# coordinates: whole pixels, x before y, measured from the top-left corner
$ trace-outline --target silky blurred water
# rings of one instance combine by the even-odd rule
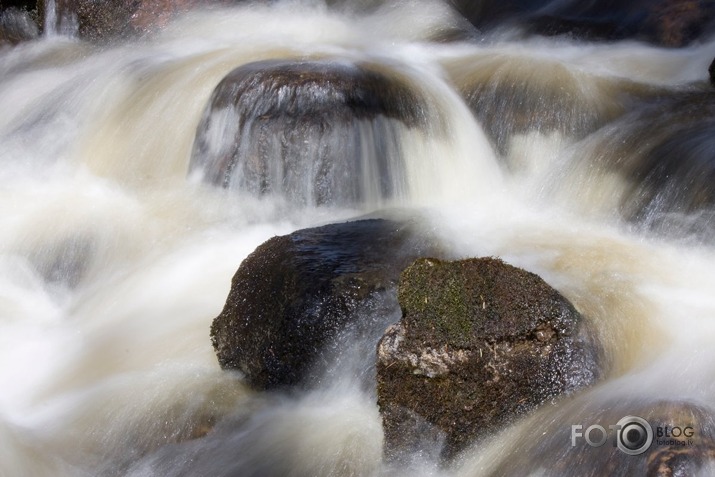
[[[656,395],[714,406],[715,258],[709,227],[685,229],[678,224],[708,220],[710,209],[666,211],[680,219],[655,230],[631,222],[618,211],[633,179],[612,164],[637,150],[601,147],[609,126],[628,136],[628,121],[617,121],[651,103],[654,96],[702,90],[715,42],[673,50],[626,41],[615,44],[586,44],[563,38],[528,38],[501,32],[478,43],[435,43],[432,36],[460,23],[455,14],[437,2],[398,3],[371,13],[340,13],[311,1],[187,13],[153,36],[98,48],[59,33],[0,52],[0,349],[0,476],[188,475],[487,475],[501,460],[518,459],[530,441],[516,436],[548,439],[548,430],[570,428],[569,406],[548,406],[538,416],[551,427],[537,432],[527,419],[445,467],[437,461],[438,451],[414,455],[410,464],[396,468],[382,460],[382,430],[370,373],[375,342],[346,336],[347,352],[325,369],[317,387],[294,393],[255,393],[243,385],[240,375],[219,369],[209,338],[209,325],[222,308],[234,273],[243,258],[266,239],[301,228],[396,210],[406,211],[440,239],[453,256],[495,256],[539,274],[596,324],[610,365],[605,383],[571,398],[575,406],[594,407],[619,396],[644,402]],[[405,162],[396,172],[402,192],[389,199],[370,194],[359,204],[295,204],[278,194],[257,197],[240,190],[214,187],[189,167],[196,131],[213,89],[233,68],[266,58],[376,63],[385,74],[406,79],[444,124],[423,130],[397,125],[392,129]],[[475,117],[460,94],[478,84],[480,110],[494,113]],[[499,115],[506,103],[524,106],[522,115]],[[543,463],[524,461],[524,474],[540,475]],[[381,324],[398,317],[378,317]]]

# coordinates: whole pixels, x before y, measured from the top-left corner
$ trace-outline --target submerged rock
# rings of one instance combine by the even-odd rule
[[[402,195],[406,187],[400,137],[405,128],[425,128],[428,121],[436,121],[439,116],[406,81],[373,65],[324,60],[307,61],[271,60],[245,64],[226,76],[215,89],[198,127],[190,169],[201,171],[205,181],[260,196],[275,195],[296,204],[309,205],[331,204],[348,205],[385,199]]]
[[[666,235],[692,235],[710,240],[715,229],[715,122],[715,94],[710,90],[675,93],[623,118],[607,128],[592,140],[592,156],[588,163],[592,171],[596,165],[609,173],[615,172],[627,180],[620,199],[620,211],[627,220]]]
[[[467,444],[497,431],[541,405],[594,383],[600,377],[602,362],[600,346],[584,320],[567,300],[537,276],[492,258],[448,262],[432,259],[419,259],[401,274],[398,296],[403,315],[400,322],[389,327],[378,346],[378,402],[384,421],[386,455],[393,457],[414,449],[425,436],[425,425],[419,418],[432,426],[432,434],[446,437],[445,455],[449,456],[464,448]]]
[[[386,317],[391,320],[398,309],[393,295],[400,271],[419,255],[437,252],[430,241],[420,237],[412,226],[383,219],[369,219],[300,230],[289,235],[272,238],[260,246],[243,261],[233,279],[231,290],[222,313],[214,320],[211,329],[211,339],[222,368],[239,370],[244,373],[248,383],[259,390],[305,382],[314,364],[327,357],[339,334],[353,326],[369,334],[375,328],[375,344],[386,324],[380,321]],[[363,317],[360,312],[369,308],[371,312]]]
[[[649,92],[647,88],[625,81],[601,77],[576,70],[559,61],[540,58],[532,58],[521,55],[486,55],[482,53],[446,62],[445,66],[451,79],[474,115],[480,122],[500,154],[507,155],[514,136],[536,133],[545,137],[556,133],[567,139],[576,140],[584,137],[625,113],[630,105]]]
[[[96,243],[91,237],[79,235],[55,240],[45,245],[30,255],[30,260],[44,279],[49,283],[73,288],[78,286],[86,275],[90,267],[96,251]]]
[[[513,439],[511,449],[507,451],[501,462],[486,471],[484,475],[509,477],[522,475],[525,467],[543,469],[546,475],[564,477],[586,473],[593,476],[622,476],[645,475],[651,477],[681,477],[697,475],[711,475],[715,465],[715,420],[712,410],[694,403],[679,401],[634,402],[628,398],[604,403],[577,403],[559,419],[547,414],[531,424],[540,432]],[[592,425],[600,425],[607,433],[607,440],[602,446],[594,447],[586,442],[584,435]],[[631,436],[616,433],[609,426],[621,425]],[[595,442],[604,436],[599,430],[593,430],[590,438]],[[581,425],[573,445],[572,425]],[[629,424],[636,422],[632,417],[641,418],[647,422],[644,426]],[[652,440],[648,443],[648,429]]]

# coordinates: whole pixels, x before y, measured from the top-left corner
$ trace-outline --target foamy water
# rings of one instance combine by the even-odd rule
[[[452,82],[463,70],[479,64],[518,84],[526,60],[554,66],[527,70],[532,80],[550,87],[552,71],[573,79],[573,107],[596,104],[622,90],[624,80],[640,91],[704,81],[714,44],[669,51],[631,42],[614,45],[584,45],[562,40],[536,40],[523,44],[504,35],[478,45],[429,43],[428,39],[457,21],[448,9],[424,2],[406,2],[371,15],[335,13],[320,5],[291,4],[200,12],[184,16],[154,37],[100,49],[57,35],[0,52],[0,346],[0,476],[115,475],[484,475],[495,462],[512,457],[509,442],[534,432],[528,420],[507,431],[493,446],[472,448],[451,468],[440,467],[434,455],[415,455],[411,465],[397,469],[382,461],[382,431],[374,393],[366,383],[373,343],[361,343],[313,389],[291,395],[254,393],[243,385],[239,374],[220,371],[209,338],[209,325],[222,308],[235,270],[253,249],[268,238],[309,226],[345,220],[384,208],[405,209],[419,217],[458,257],[493,255],[541,275],[593,321],[603,341],[610,366],[606,382],[573,398],[578,402],[597,403],[621,395],[643,400],[657,395],[714,406],[715,258],[709,237],[671,238],[649,234],[624,222],[615,209],[626,185],[619,173],[589,166],[590,136],[570,137],[568,132],[514,134],[503,153],[494,149]],[[404,192],[389,201],[371,200],[354,207],[296,207],[277,196],[259,198],[202,183],[200,174],[188,175],[196,130],[214,87],[229,71],[248,62],[278,58],[369,62],[409,81],[444,121],[433,131],[401,130]],[[568,412],[551,407],[541,414],[554,426],[570,426]]]

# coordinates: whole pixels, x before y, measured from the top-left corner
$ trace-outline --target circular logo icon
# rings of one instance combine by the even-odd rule
[[[650,425],[645,419],[635,416],[626,416],[617,422],[618,427],[616,439],[618,448],[623,452],[629,455],[639,455],[645,452],[651,446],[653,439],[653,431]]]

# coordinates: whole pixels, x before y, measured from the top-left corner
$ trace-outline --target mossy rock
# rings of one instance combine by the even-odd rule
[[[397,296],[402,310],[402,320],[388,329],[378,346],[378,403],[382,413],[385,432],[386,454],[392,458],[414,450],[413,443],[421,438],[405,416],[413,412],[435,427],[435,435],[443,434],[446,438],[444,456],[451,456],[472,442],[495,432],[540,406],[594,383],[601,376],[602,352],[597,340],[584,319],[565,298],[536,275],[509,265],[496,258],[471,259],[449,262],[422,257],[402,272]]]

